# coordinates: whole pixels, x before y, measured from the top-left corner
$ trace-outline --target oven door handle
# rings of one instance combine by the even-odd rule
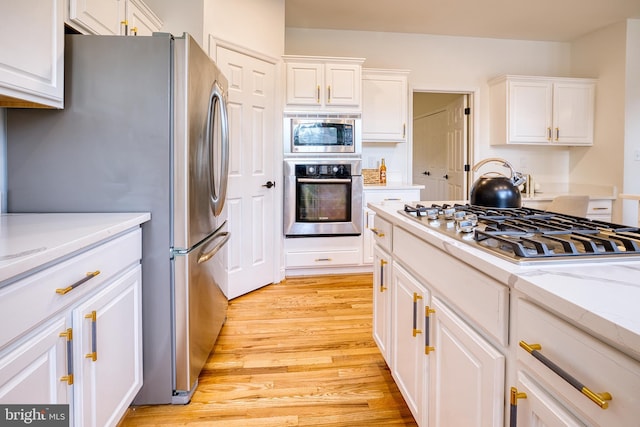
[[[349,183],[352,181],[351,178],[343,179],[334,178],[326,179],[304,178],[298,178],[297,181],[303,183]]]

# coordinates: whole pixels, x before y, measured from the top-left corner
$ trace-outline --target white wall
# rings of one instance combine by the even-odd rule
[[[538,182],[568,182],[569,170],[569,149],[561,148],[533,147],[529,148],[515,147],[494,148],[489,143],[488,98],[487,81],[500,74],[510,74],[570,76],[570,43],[540,42],[411,34],[287,28],[285,39],[285,54],[364,57],[366,68],[394,68],[411,70],[409,77],[410,91],[476,92],[475,131],[475,147],[472,161],[488,157],[504,157],[522,172],[535,174]],[[407,159],[411,144],[386,145],[373,149],[369,143],[364,149],[365,159],[383,157],[388,160],[388,174],[394,177],[401,176],[404,181],[410,181],[411,164]]]
[[[162,31],[177,35],[188,32],[195,38],[205,51],[208,51],[209,35],[272,57],[280,57],[284,51],[284,0],[183,0],[179,1],[171,0],[145,0],[150,7],[163,21]]]
[[[285,0],[205,0],[205,9],[204,34],[212,36],[272,57],[278,58],[284,54],[284,4]]]
[[[636,153],[640,152],[640,35],[640,20],[636,19],[627,21],[626,74],[625,129],[623,192],[630,194],[640,194],[640,161],[636,160]],[[635,225],[640,223],[638,216],[638,202],[625,202],[622,214],[623,223]]]

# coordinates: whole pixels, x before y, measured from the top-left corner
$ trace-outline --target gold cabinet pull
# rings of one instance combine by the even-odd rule
[[[378,228],[371,228],[370,230],[376,235],[381,238],[385,236],[385,234],[377,229]]]
[[[128,20],[123,20],[120,22],[121,26],[124,26],[124,31],[123,35],[128,35]]]
[[[317,87],[317,103],[320,104],[320,91],[321,89],[319,84]]]
[[[430,345],[430,315],[435,313],[435,310],[429,307],[430,306],[425,306],[425,354],[428,355],[436,349]]]
[[[137,31],[138,31],[137,27],[132,27],[131,31],[134,36],[137,36]]]
[[[608,401],[612,400],[612,397],[610,393],[606,392],[597,393],[592,391],[582,383],[563,369],[561,368],[541,353],[542,348],[540,344],[529,344],[524,341],[520,341],[518,344],[530,354],[563,379],[577,390],[587,397],[601,408],[606,410],[608,407]]]
[[[100,271],[96,270],[97,271],[86,273],[85,277],[70,285],[65,288],[57,288],[56,291],[57,294],[63,295],[71,291],[80,285],[86,282],[92,278],[100,274]]]
[[[93,362],[97,361],[97,313],[95,310],[90,313],[85,315],[85,318],[91,320],[91,331],[92,335],[91,344],[91,353],[86,354],[84,358],[90,358]]]
[[[60,333],[58,337],[62,337],[66,339],[67,365],[67,375],[61,376],[60,381],[67,382],[67,385],[73,385],[74,380],[73,371],[73,345],[72,341],[73,337],[72,328],[69,328],[65,331]]]
[[[518,392],[517,388],[511,386],[510,393],[510,422],[509,427],[517,427],[517,400],[527,398],[526,393],[522,392]]]
[[[559,141],[559,128],[556,127],[555,130],[556,136],[555,141]]]
[[[405,138],[406,136],[406,123],[403,124],[402,138]]]
[[[332,86],[328,85],[327,92],[328,93],[327,98],[327,103],[331,103],[331,87]]]
[[[422,299],[422,296],[414,292],[413,295],[413,328],[412,333],[413,337],[416,337],[417,335],[422,333],[422,330],[417,329],[417,305],[418,301]]]
[[[384,286],[384,266],[388,264],[388,262],[386,260],[382,259],[380,259],[380,292],[383,292],[387,290],[387,288],[388,287]]]
[[[549,126],[547,129],[547,140],[550,141],[552,140],[552,130]]]

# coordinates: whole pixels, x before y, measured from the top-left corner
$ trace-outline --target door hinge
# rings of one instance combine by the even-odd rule
[[[465,172],[469,172],[471,169],[470,170],[470,166],[469,164],[465,164],[464,166],[464,170]]]
[[[466,115],[470,115],[471,111],[470,107],[466,107],[464,110],[464,114]]]

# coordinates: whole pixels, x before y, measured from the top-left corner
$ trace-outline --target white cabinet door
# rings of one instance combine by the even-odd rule
[[[429,300],[429,293],[414,277],[398,264],[394,262],[392,269],[392,356],[392,375],[416,421],[421,426],[427,426],[427,418],[428,372],[429,362],[428,357],[425,353],[425,302]],[[450,424],[451,426],[464,424]]]
[[[406,142],[407,126],[408,94],[407,71],[382,70],[364,69],[362,79],[362,138],[364,142]]]
[[[551,82],[541,81],[514,81],[509,83],[509,141],[525,143],[547,143],[551,140],[553,96],[553,86]]]
[[[61,380],[68,374],[67,359],[72,356],[67,354],[67,340],[62,334],[67,332],[66,319],[64,315],[54,319],[44,326],[24,337],[19,344],[0,357],[0,404],[68,404],[71,390],[66,381]]]
[[[431,304],[434,312],[430,317],[432,326],[429,344],[434,350],[430,352],[429,427],[447,427],[451,426],[480,427],[490,426],[499,427],[503,425],[504,412],[504,401],[505,357],[482,337],[437,297],[433,297]]]
[[[392,265],[390,255],[385,252],[376,246],[374,250],[373,277],[373,337],[379,348],[388,366],[391,366],[391,306],[392,300],[391,271]]]
[[[286,70],[286,76],[287,80],[286,89],[286,103],[290,105],[304,105],[321,106],[324,101],[324,64],[318,63],[287,63]]]
[[[285,98],[287,106],[292,110],[324,110],[359,111],[361,107],[362,75],[362,59],[354,58],[334,58],[310,57],[285,58],[286,66],[286,91]]]
[[[18,107],[45,106],[57,108],[63,108],[64,88],[64,0],[23,0],[3,2],[0,20],[0,38],[4,41],[0,54],[0,107]]]
[[[127,0],[127,24],[128,30],[127,35],[138,36],[151,36],[155,32],[159,32],[162,26],[162,21],[151,11],[147,5],[140,0]]]
[[[76,425],[87,427],[116,426],[142,385],[142,340],[141,317],[141,268],[138,264],[102,291],[82,304],[73,311],[74,339],[76,375],[74,402]]]
[[[327,63],[325,66],[325,104],[327,107],[336,106],[360,107],[361,103],[361,67],[359,64],[339,63]]]
[[[369,264],[373,263],[374,255],[374,243],[373,234],[371,229],[374,225],[375,217],[375,212],[365,207],[363,208],[364,224],[365,224],[362,235],[363,239],[363,264]]]
[[[125,0],[68,0],[69,4],[69,19],[73,26],[78,26],[83,30],[91,34],[108,35],[125,35],[126,7]]]
[[[517,387],[511,389],[510,408],[510,422],[509,427],[583,427],[586,425],[573,416],[563,405],[548,393],[528,375],[522,370],[518,370],[517,375]]]
[[[577,145],[589,145],[593,143],[594,116],[595,104],[595,85],[584,83],[559,82],[554,84],[553,89],[553,142],[562,145],[566,144]]]
[[[522,76],[502,76],[489,82],[490,88],[490,122],[491,144],[578,145],[593,145],[593,137],[595,102],[595,80],[591,79]]]

